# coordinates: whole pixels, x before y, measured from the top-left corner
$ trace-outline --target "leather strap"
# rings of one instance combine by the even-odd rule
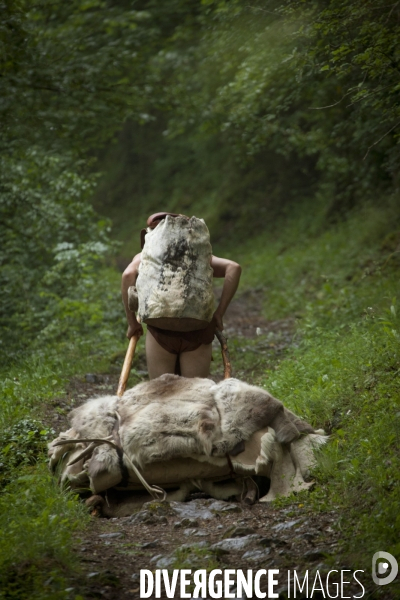
[[[230,475],[232,479],[236,478],[236,474],[230,457],[228,453],[226,453],[226,457],[230,471]]]

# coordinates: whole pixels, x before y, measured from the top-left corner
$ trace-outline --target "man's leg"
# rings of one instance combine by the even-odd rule
[[[187,351],[180,354],[180,363],[181,375],[184,377],[200,377],[204,378],[209,377],[212,352],[212,344],[205,345],[202,345],[197,349],[193,351]]]
[[[150,379],[154,379],[166,373],[170,373],[174,374],[177,355],[169,352],[162,347],[148,331],[146,337],[146,357],[149,376]]]

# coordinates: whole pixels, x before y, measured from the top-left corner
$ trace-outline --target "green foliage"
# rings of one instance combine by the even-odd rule
[[[54,429],[44,427],[38,420],[32,419],[22,419],[10,427],[5,429],[3,433],[0,455],[1,464],[0,471],[0,483],[3,484],[8,481],[14,470],[22,465],[34,465],[39,460],[45,458],[45,454],[47,443],[53,439],[55,434]]]
[[[0,30],[0,109],[2,125],[2,149],[0,188],[0,234],[3,242],[0,257],[0,324],[2,331],[0,353],[0,361],[14,360],[38,334],[44,339],[74,337],[77,331],[95,329],[104,318],[104,308],[111,298],[101,298],[100,268],[113,249],[109,236],[109,223],[94,213],[89,202],[96,180],[93,170],[94,160],[89,155],[106,143],[128,116],[146,122],[143,88],[146,80],[146,60],[170,31],[174,9],[185,15],[187,9],[177,2],[164,12],[165,22],[147,10],[136,10],[124,3],[78,0],[66,3],[47,0],[38,4],[25,0],[14,2],[0,1],[2,15]]]
[[[326,227],[326,210],[323,202],[303,203],[292,211],[290,217],[283,227],[281,222],[277,231],[275,223],[256,239],[249,240],[243,247],[245,255],[242,261],[244,286],[261,286],[265,288],[265,311],[269,318],[283,317],[294,314],[304,319],[305,310],[310,322],[309,328],[319,324],[335,326],[338,320],[344,325],[360,317],[367,306],[380,305],[383,292],[387,299],[396,294],[396,273],[399,258],[398,253],[389,251],[397,245],[397,231],[400,226],[397,195],[385,200],[388,207],[384,210],[378,206],[366,203],[363,208],[348,214],[347,218],[339,224]],[[391,287],[383,291],[381,282],[390,282]],[[360,305],[361,298],[366,303],[368,297],[368,304]],[[392,235],[395,244],[388,243]]]
[[[175,21],[157,52],[149,55],[146,86],[148,118],[126,125],[115,146],[101,157],[106,172],[96,196],[96,206],[113,217],[119,238],[124,241],[123,255],[127,259],[138,246],[135,240],[146,215],[161,209],[194,213],[204,217],[209,224],[214,239],[249,235],[257,222],[258,227],[287,213],[308,198],[326,208],[326,219],[342,219],[351,207],[386,196],[382,191],[397,189],[400,162],[399,151],[398,53],[399,7],[382,1],[349,3],[339,0],[304,2],[293,0],[270,0],[266,2],[232,2],[204,3]]]
[[[100,298],[94,298],[99,270],[111,248],[108,236],[109,225],[107,220],[97,220],[87,199],[93,188],[93,182],[73,171],[68,170],[69,162],[67,158],[59,156],[48,156],[39,149],[31,148],[23,160],[2,159],[0,198],[2,248],[0,252],[0,323],[3,332],[0,353],[3,359],[11,357],[36,335],[45,329],[48,335],[50,329],[58,329],[58,335],[65,334],[66,328],[71,326],[70,314],[81,312],[81,324],[85,318],[88,328],[92,319],[96,320],[96,311],[87,317],[90,308],[101,303]]]
[[[323,425],[333,435],[321,454],[318,468],[315,473],[318,483],[314,493],[302,499],[305,505],[318,510],[330,510],[334,505],[342,511],[341,524],[347,551],[355,554],[366,567],[370,563],[370,547],[385,547],[397,557],[400,552],[398,541],[400,523],[394,516],[400,500],[399,455],[400,384],[398,376],[400,364],[399,343],[394,334],[390,335],[368,314],[364,319],[355,323],[348,332],[338,327],[331,332],[318,327],[304,339],[299,349],[291,359],[282,363],[277,371],[266,380],[266,386],[280,398],[284,398],[289,407],[317,426]],[[397,337],[400,322],[391,323]]]
[[[76,0],[66,3],[48,0],[35,4],[28,0],[14,2],[2,1],[1,6],[3,16],[1,30],[1,109],[6,135],[2,140],[5,147],[26,148],[27,144],[62,150],[73,147],[80,153],[105,141],[120,125],[126,114],[138,114],[142,104],[138,79],[129,77],[133,70],[138,77],[144,66],[143,50],[157,34],[150,13],[101,0]]]
[[[297,66],[304,80],[319,80],[319,89],[310,106],[314,114],[312,118],[313,128],[318,124],[322,135],[321,140],[327,148],[321,150],[318,167],[326,173],[331,173],[330,180],[338,178],[335,188],[338,195],[336,202],[341,206],[352,197],[365,198],[368,194],[368,186],[390,185],[396,182],[400,155],[398,130],[400,122],[398,95],[399,51],[397,42],[400,31],[400,13],[397,4],[389,5],[385,2],[357,1],[350,4],[341,0],[332,0],[327,3],[317,1],[309,4],[306,11],[303,2],[287,2],[287,10],[300,26],[294,36],[305,43],[305,50]]]
[[[88,517],[82,504],[76,496],[60,488],[56,477],[50,474],[45,463],[47,442],[55,437],[51,427],[42,424],[51,420],[61,397],[69,410],[73,408],[76,398],[67,396],[65,389],[70,378],[79,376],[90,370],[100,372],[109,366],[109,357],[124,347],[122,317],[116,324],[113,315],[110,321],[103,322],[100,331],[88,329],[79,334],[76,328],[73,335],[64,336],[59,340],[54,336],[48,336],[31,345],[30,356],[1,371],[0,376],[0,526],[2,541],[0,552],[0,598],[51,600],[79,600],[75,590],[79,588],[79,568],[73,548],[76,532],[86,526]],[[104,286],[116,287],[116,282],[106,270],[102,272]],[[111,316],[118,312],[118,303],[109,306]]]
[[[90,283],[98,277],[97,266],[109,252],[108,225],[87,207],[96,179],[88,152],[107,156],[101,161],[106,174],[95,204],[116,218],[125,244],[123,262],[139,247],[132,243],[147,213],[162,208],[200,214],[209,222],[214,241],[251,233],[255,222],[264,224],[311,195],[325,205],[329,217],[393,185],[398,171],[398,46],[398,7],[360,1],[349,5],[341,0],[305,2],[274,0],[265,3],[172,1],[166,4],[153,0],[130,7],[124,3],[111,4],[101,0],[35,4],[22,0],[17,3],[3,2],[4,17],[0,32],[3,141],[9,156],[3,159],[0,204],[5,252],[0,256],[0,323],[5,330],[1,358],[12,357],[22,348],[14,332],[23,332],[25,342],[46,329],[46,335],[64,335],[75,328],[96,327],[103,314]],[[129,117],[130,123],[121,135],[118,147],[100,151]]]
[[[86,522],[88,518],[74,496],[60,489],[56,482],[44,466],[34,472],[26,470],[8,487],[5,494],[0,495],[0,526],[2,533],[2,542],[0,550],[0,597],[20,599],[30,598],[40,600],[62,600],[72,599],[68,589],[73,576],[76,576],[79,568],[71,549],[72,534]]]

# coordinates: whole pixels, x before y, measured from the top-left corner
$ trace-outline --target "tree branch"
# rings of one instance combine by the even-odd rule
[[[376,145],[380,143],[387,135],[397,127],[400,125],[400,121],[399,121],[378,140],[375,142],[370,146],[369,147],[363,159],[364,160],[366,159],[368,155],[370,150]]]

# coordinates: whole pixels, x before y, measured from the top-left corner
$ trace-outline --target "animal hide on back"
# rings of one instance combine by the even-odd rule
[[[153,229],[147,229],[136,286],[139,299],[138,313],[140,321],[166,329],[185,331],[204,328],[210,323],[214,312],[214,297],[212,285],[213,271],[210,265],[212,252],[208,230],[203,220],[195,217],[175,216],[168,215]]]

